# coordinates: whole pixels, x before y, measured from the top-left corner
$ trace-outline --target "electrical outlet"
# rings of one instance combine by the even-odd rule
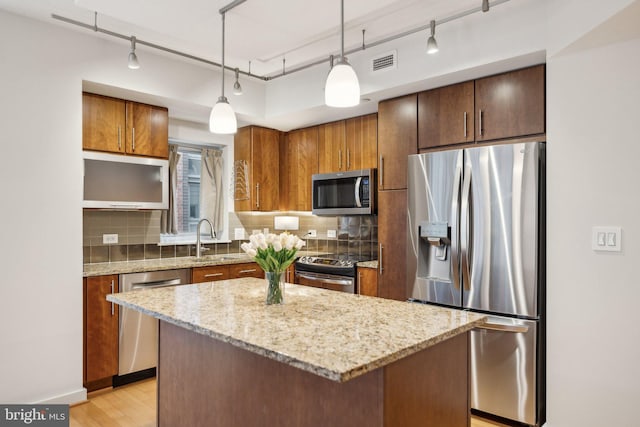
[[[265,228],[264,227],[263,232],[265,235],[269,234],[269,228]]]
[[[311,229],[313,230],[308,230],[308,236],[313,238],[317,237],[317,233],[315,229]]]
[[[337,233],[336,230],[327,230],[327,237],[330,238],[335,238],[337,237]]]
[[[118,234],[103,234],[103,244],[117,244],[118,242]]]
[[[252,230],[252,235],[256,235],[262,232],[260,231],[262,230],[257,229],[253,229],[255,230]]]
[[[234,239],[237,240],[244,240],[245,238],[245,232],[244,228],[234,228]]]

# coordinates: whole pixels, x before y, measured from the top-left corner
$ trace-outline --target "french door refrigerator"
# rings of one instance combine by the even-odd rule
[[[541,142],[494,145],[410,155],[408,165],[408,290],[411,300],[485,313],[490,317],[482,329],[474,329],[470,335],[471,409],[532,425],[542,425],[545,417],[544,365],[545,237],[545,144]]]

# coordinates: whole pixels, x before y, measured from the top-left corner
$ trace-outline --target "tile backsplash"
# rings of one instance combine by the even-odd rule
[[[83,210],[83,255],[85,263],[96,263],[193,256],[195,252],[195,244],[160,245],[160,223],[161,211],[103,211]],[[257,231],[262,232],[266,229],[274,234],[282,231],[274,229],[274,217],[284,215],[299,216],[299,230],[291,232],[305,239],[307,243],[305,250],[311,252],[356,255],[370,259],[377,259],[377,219],[375,215],[367,216],[321,217],[299,212],[272,212],[268,213],[233,212],[229,214],[229,236],[233,239],[235,228],[244,228],[246,238],[242,240],[233,240],[229,243],[205,244],[209,249],[205,254],[241,253],[240,244],[247,239],[250,234]],[[103,234],[118,234],[118,244],[103,244]],[[316,230],[316,237],[310,237],[306,235],[309,230]],[[328,237],[330,231],[335,231],[335,237]]]

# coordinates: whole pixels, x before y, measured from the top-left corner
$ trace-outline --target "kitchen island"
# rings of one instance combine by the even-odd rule
[[[468,375],[468,331],[485,320],[481,315],[418,304],[394,301],[287,284],[284,305],[265,306],[265,280],[246,278],[240,279],[137,291],[108,295],[107,300],[158,318],[160,322],[158,377],[158,426],[376,426],[469,426]]]

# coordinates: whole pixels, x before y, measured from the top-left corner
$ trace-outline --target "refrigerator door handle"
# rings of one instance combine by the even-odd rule
[[[471,288],[471,271],[469,257],[470,224],[470,217],[469,213],[470,209],[470,195],[472,175],[470,167],[465,167],[465,174],[463,182],[461,214],[460,221],[460,240],[462,264],[462,277],[464,289],[469,291]]]
[[[492,323],[485,323],[474,328],[476,329],[483,329],[487,330],[504,332],[519,333],[528,333],[529,327],[525,325],[508,325]]]
[[[459,238],[460,216],[459,204],[460,194],[460,187],[462,176],[462,156],[460,155],[456,163],[455,181],[454,182],[452,202],[452,210],[455,220],[455,222],[451,228],[451,260],[453,272],[452,272],[454,288],[460,291],[460,276],[459,253]]]

